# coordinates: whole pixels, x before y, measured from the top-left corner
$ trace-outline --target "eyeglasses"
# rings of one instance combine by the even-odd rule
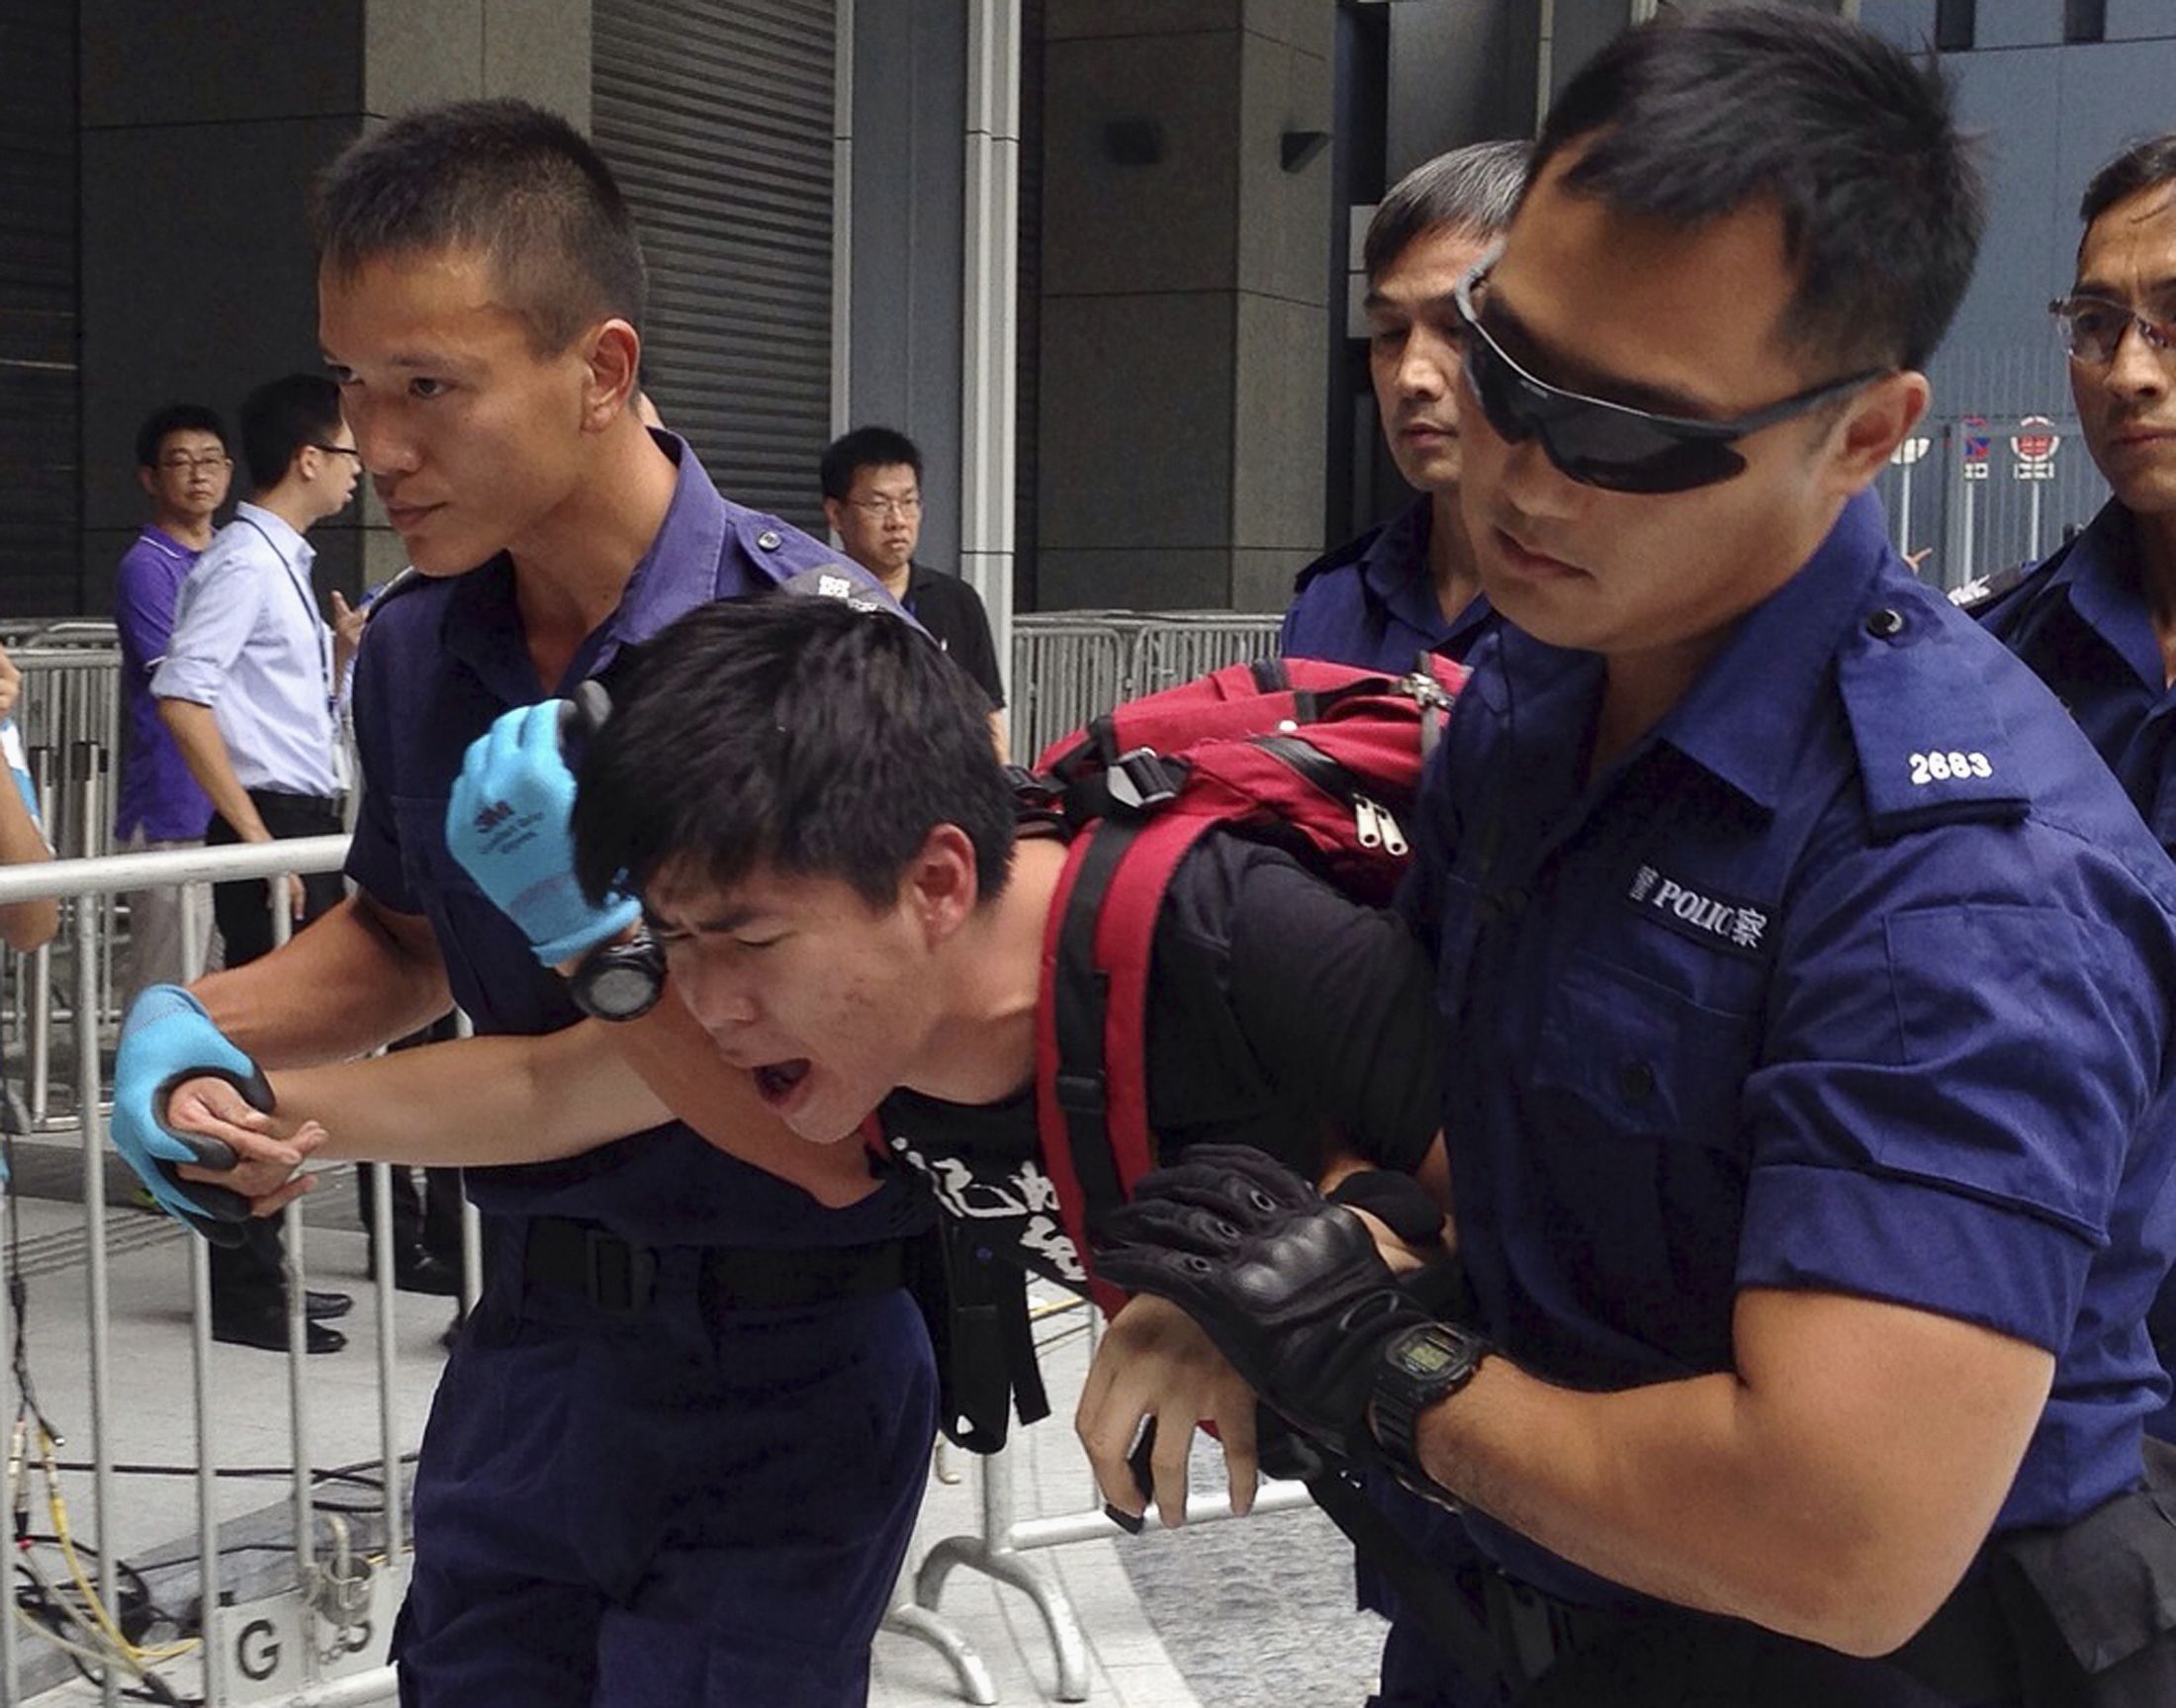
[[[2135,324],[2146,348],[2164,357],[2176,346],[2176,321],[2156,317],[2114,300],[2087,295],[2075,295],[2051,302],[2048,307],[2067,354],[2075,361],[2103,366],[2113,362],[2126,331]]]
[[[232,460],[229,456],[223,454],[196,456],[177,454],[160,458],[156,467],[169,472],[193,472],[200,469],[218,471],[231,468]]]
[[[905,520],[920,515],[924,503],[919,494],[902,498],[879,497],[850,500],[851,505],[872,518],[888,518],[895,515]]]
[[[1453,298],[1464,331],[1463,370],[1493,431],[1514,445],[1536,436],[1554,467],[1574,481],[1616,493],[1650,494],[1682,493],[1726,481],[1745,471],[1746,461],[1732,444],[1749,434],[1805,413],[1879,377],[1884,370],[1868,370],[1802,392],[1768,406],[1728,419],[1687,418],[1662,414],[1561,389],[1538,379],[1513,360],[1481,323],[1472,297],[1496,258],[1492,254],[1457,284]]]
[[[360,467],[362,460],[358,447],[313,442],[311,447],[329,454],[335,454],[353,458]]]

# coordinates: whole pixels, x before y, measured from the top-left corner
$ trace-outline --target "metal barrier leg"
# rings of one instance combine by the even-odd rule
[[[212,1704],[225,1703],[227,1685],[223,1631],[224,1568],[219,1548],[218,1456],[211,1393],[212,1337],[209,1244],[200,1237],[186,1239],[191,1316],[192,1398],[197,1455],[196,1492],[199,1558],[201,1658],[205,1700]],[[181,969],[185,985],[203,974],[204,940],[184,933]]]
[[[1012,1469],[1007,1451],[984,1458],[981,1466],[983,1520],[981,1536],[951,1536],[933,1546],[916,1574],[914,1600],[921,1608],[935,1610],[945,1579],[955,1566],[965,1566],[1024,1592],[1037,1608],[1050,1637],[1058,1674],[1057,1699],[1066,1702],[1086,1701],[1089,1691],[1086,1644],[1078,1616],[1053,1574],[1044,1566],[1022,1555],[1014,1545]]]
[[[952,1624],[915,1602],[905,1583],[905,1565],[893,1604],[882,1621],[882,1630],[913,1639],[936,1651],[951,1666],[961,1698],[984,1708],[999,1701],[994,1682],[979,1653]]]
[[[936,1650],[950,1663],[962,1699],[983,1708],[996,1704],[999,1698],[985,1663],[963,1636],[951,1624],[907,1599],[896,1603],[883,1619],[883,1630],[914,1639]]]
[[[378,1358],[381,1469],[384,1482],[383,1518],[385,1529],[384,1551],[388,1562],[397,1562],[404,1546],[405,1521],[395,1400],[395,1257],[393,1252],[391,1167],[384,1163],[371,1164],[367,1185],[372,1197],[371,1252],[378,1330]]]
[[[212,1705],[225,1703],[227,1684],[222,1620],[224,1570],[218,1542],[217,1447],[211,1393],[212,1337],[209,1245],[200,1237],[187,1240],[192,1323],[193,1394],[198,1462],[196,1481],[200,1563],[200,1618],[205,1698]]]
[[[15,1607],[15,1568],[11,1559],[0,1576],[0,1702],[15,1703],[21,1699]],[[28,1465],[18,1465],[13,1457],[14,1425],[22,1399],[15,1388],[12,1357],[0,1356],[0,1427],[7,1431],[0,1443],[0,1465],[5,1465],[7,1477],[28,1476]],[[6,1285],[0,1285],[0,1348],[12,1348],[14,1343],[9,1300]],[[0,1185],[0,1200],[18,1187],[13,1183]],[[0,1486],[0,1495],[11,1493],[13,1489]]]
[[[75,1016],[78,1073],[77,1096],[83,1156],[90,1356],[90,1401],[94,1497],[99,1551],[98,1593],[106,1609],[119,1606],[118,1550],[113,1541],[115,1513],[111,1444],[110,1303],[105,1222],[104,1139],[101,1100],[98,1003],[95,999],[98,896],[87,894],[76,898]],[[119,1666],[110,1663],[103,1668],[101,1698],[111,1708],[120,1702]]]

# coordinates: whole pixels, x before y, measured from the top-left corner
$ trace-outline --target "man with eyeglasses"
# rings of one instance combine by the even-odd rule
[[[2164,848],[2176,854],[2176,132],[2134,143],[2100,168],[2084,191],[2075,283],[2050,309],[2068,356],[2073,396],[2086,446],[2114,495],[2085,529],[1977,614],[2062,700]],[[2176,1356],[2176,1289],[2157,1300],[2150,1321],[2165,1365]],[[2169,1408],[2148,1425],[2161,1439],[2176,1440],[2176,1408]]]
[[[2176,874],[2069,721],[2015,660],[1900,563],[1866,490],[1928,403],[1923,368],[1965,287],[1981,230],[1981,192],[1938,73],[1846,22],[1795,9],[1716,7],[1624,35],[1577,75],[1550,114],[1502,252],[1465,285],[1463,498],[1485,589],[1505,625],[1469,657],[1474,672],[1425,786],[1406,912],[1436,957],[1452,1212],[1473,1306],[1442,1322],[1405,1302],[1346,1215],[1264,1166],[1171,1170],[1108,1221],[1107,1276],[1187,1307],[1271,1406],[1323,1441],[1369,1441],[1416,1488],[1458,1506],[1495,1572],[1474,1588],[1518,1701],[1559,1703],[2145,1704],[2176,1700],[2176,1654],[2153,1582],[2176,1581],[2176,1535],[2146,1480],[2141,1421],[2167,1394],[2142,1319],[2169,1263]],[[1097,1462],[1107,1496],[1123,1490],[1124,1464]]]
[[[240,437],[254,493],[213,540],[178,591],[172,634],[150,684],[161,718],[214,812],[205,840],[215,846],[339,834],[345,784],[336,705],[356,623],[337,591],[331,594],[340,632],[321,617],[311,576],[316,554],[304,536],[350,502],[361,471],[354,436],[343,419],[337,387],[321,376],[297,373],[252,391],[239,411]],[[237,1242],[212,1248],[213,1336],[225,1342],[280,1351],[289,1343],[281,1245],[276,1222],[243,1228]],[[229,969],[257,960],[274,946],[270,906],[287,906],[297,928],[337,906],[343,889],[335,872],[261,881],[216,883],[212,898]],[[307,1351],[330,1354],[346,1342],[327,1322],[349,1308],[345,1294],[312,1293],[308,1303]]]
[[[825,451],[819,469],[825,518],[849,557],[868,571],[976,682],[991,702],[990,722],[1001,756],[1007,751],[1004,689],[986,610],[972,585],[959,577],[933,570],[914,562],[923,516],[921,453],[913,440],[892,428],[871,425],[854,429],[834,441]]]
[[[126,732],[113,833],[116,847],[129,853],[200,846],[212,810],[159,715],[150,680],[167,650],[179,586],[212,540],[214,515],[227,497],[232,465],[227,429],[219,414],[202,405],[169,404],[147,416],[137,432],[135,450],[138,481],[151,501],[152,517],[119,562],[113,609],[122,657],[122,698]],[[209,901],[201,885],[156,887],[128,895],[129,948],[122,975],[124,1006],[150,984],[175,981],[204,962],[212,928]]]
[[[1461,347],[1452,289],[1502,233],[1524,184],[1526,143],[1490,140],[1449,151],[1412,170],[1387,193],[1373,216],[1363,242],[1370,371],[1385,442],[1400,474],[1419,495],[1397,516],[1327,554],[1301,572],[1279,635],[1279,653],[1405,673],[1423,651],[1462,660],[1491,621],[1459,508],[1460,409],[1456,380]]]

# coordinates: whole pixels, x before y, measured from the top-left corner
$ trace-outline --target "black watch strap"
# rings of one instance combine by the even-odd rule
[[[1421,1464],[1416,1438],[1419,1414],[1465,1388],[1492,1347],[1480,1335],[1457,1325],[1436,1322],[1405,1329],[1386,1344],[1378,1360],[1371,1403],[1371,1430],[1389,1465],[1405,1486],[1438,1503],[1455,1506],[1457,1499],[1427,1475]]]

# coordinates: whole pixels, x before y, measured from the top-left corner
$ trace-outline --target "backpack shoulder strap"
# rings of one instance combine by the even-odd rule
[[[1057,1194],[1060,1218],[1091,1276],[1090,1294],[1107,1314],[1123,1305],[1126,1295],[1093,1277],[1093,1233],[1157,1160],[1148,1116],[1145,1052],[1147,991],[1155,924],[1172,874],[1187,853],[1217,822],[1213,817],[1168,812],[1142,822],[1100,819],[1075,840],[1057,886],[1046,927],[1037,1022],[1038,1123],[1045,1169]]]

